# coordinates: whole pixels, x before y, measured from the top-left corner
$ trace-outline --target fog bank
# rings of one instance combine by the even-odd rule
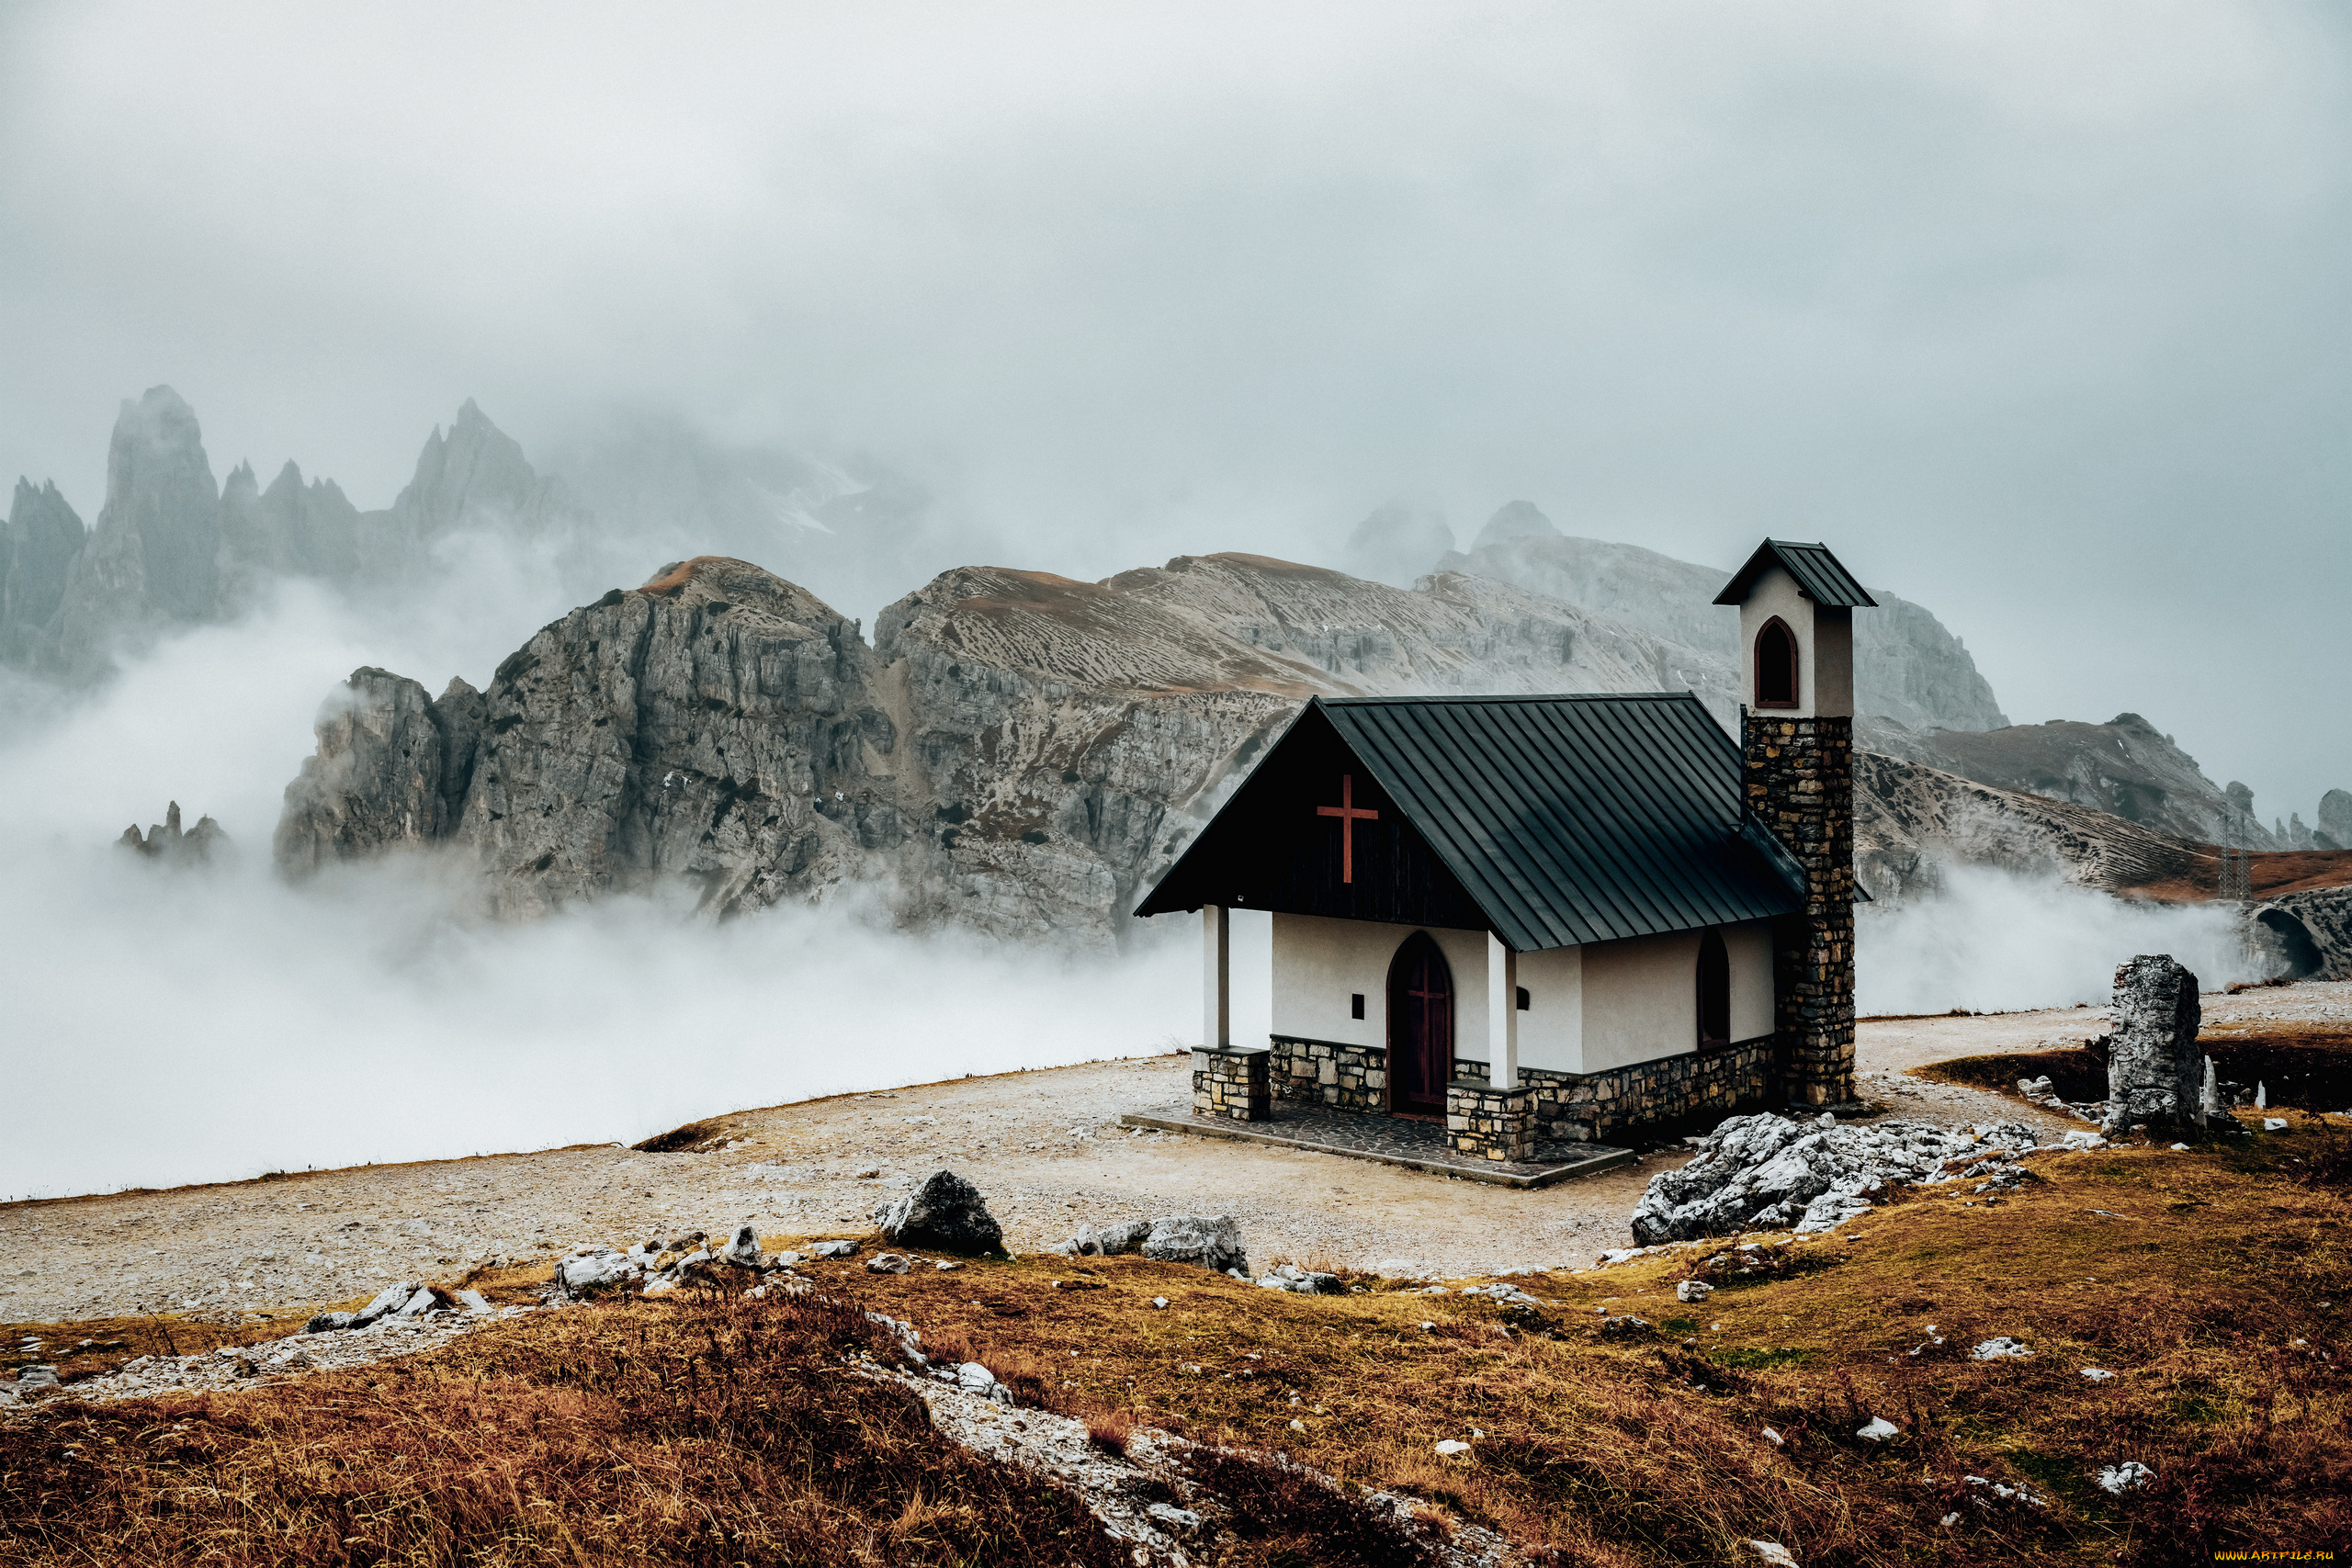
[[[1899,904],[1864,905],[1858,911],[1858,1010],[1863,1014],[1933,1013],[1955,1009],[2003,1010],[2109,1001],[2115,968],[2136,954],[2168,953],[2196,974],[2203,989],[2257,976],[2257,960],[2246,951],[2230,909],[2220,906],[2168,907],[2120,900],[2048,879],[2033,879],[1990,869],[1960,867],[1947,870],[1941,892]]]
[[[61,710],[27,696],[0,737],[1,947],[11,971],[12,1132],[0,1145],[0,1199],[242,1178],[267,1171],[640,1138],[702,1115],[831,1093],[1167,1050],[1197,1025],[1195,955],[1185,931],[1142,929],[1129,955],[1084,958],[953,935],[910,937],[849,896],[821,913],[786,908],[719,926],[665,898],[615,898],[528,926],[485,922],[452,865],[426,854],[348,868],[298,890],[277,882],[267,864],[279,794],[311,747],[310,725],[322,699],[356,665],[378,662],[437,686],[454,672],[480,682],[520,637],[547,583],[531,563],[482,561],[463,598],[371,626],[328,594],[293,590],[245,622],[185,636],[135,663],[93,704]],[[127,823],[157,821],[169,799],[221,821],[238,852],[210,870],[175,870],[109,847]]]

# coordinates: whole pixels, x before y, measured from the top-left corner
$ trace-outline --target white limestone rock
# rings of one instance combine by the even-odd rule
[[[1247,1258],[1238,1221],[1231,1216],[1175,1215],[1155,1218],[1138,1250],[1147,1259],[1196,1264],[1215,1271],[1237,1271],[1247,1277]]]
[[[1631,1221],[1633,1238],[1649,1246],[1751,1230],[1791,1228],[1810,1234],[1829,1230],[1872,1207],[1870,1194],[1892,1183],[1919,1183],[1945,1177],[1950,1161],[1969,1157],[1969,1168],[1952,1174],[1985,1176],[2007,1165],[2018,1151],[2037,1146],[2038,1134],[2024,1123],[2002,1122],[1964,1134],[1910,1120],[1827,1126],[1767,1112],[1726,1119],[1702,1140],[1698,1156],[1679,1170],[1662,1172],[1652,1179]]]

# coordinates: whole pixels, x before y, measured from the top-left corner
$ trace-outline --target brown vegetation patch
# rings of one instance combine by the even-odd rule
[[[666,1310],[650,1303],[575,1310],[511,1322],[436,1353],[247,1393],[63,1409],[0,1429],[0,1563],[218,1562],[224,1564],[885,1563],[1126,1564],[1127,1553],[1068,1495],[965,1451],[933,1429],[921,1403],[904,1390],[847,1374],[844,1356],[889,1347],[854,1307],[709,1298]]]
[[[648,1138],[631,1146],[635,1151],[644,1153],[671,1153],[698,1151],[705,1145],[726,1138],[729,1134],[726,1123],[719,1119],[707,1119],[691,1122]]]
[[[2352,1445],[2342,1327],[2352,1266],[2351,1141],[2290,1112],[2295,1130],[2188,1153],[2122,1146],[2038,1158],[2040,1179],[1992,1205],[1962,1183],[1920,1191],[1830,1237],[1676,1252],[1592,1273],[1521,1277],[1540,1314],[1464,1294],[1423,1295],[1394,1284],[1339,1297],[1302,1297],[1140,1258],[1028,1259],[876,1276],[854,1260],[808,1266],[822,1291],[914,1322],[934,1359],[981,1361],[1026,1404],[1077,1416],[1109,1448],[1148,1426],[1240,1456],[1288,1456],[1240,1476],[1196,1450],[1186,1462],[1247,1521],[1196,1562],[1401,1562],[1400,1547],[1360,1545],[1359,1499],[1317,1476],[1419,1496],[1449,1517],[1502,1531],[1538,1562],[1623,1567],[1752,1561],[1746,1540],[1779,1540],[1808,1566],[2210,1562],[2215,1551],[2343,1543],[2352,1528]],[[845,1351],[889,1352],[861,1314],[710,1292],[578,1308],[494,1325],[434,1353],[267,1389],[48,1416],[0,1437],[0,1563],[199,1559],[237,1562],[1115,1562],[1055,1496],[945,1446],[898,1393],[841,1374]],[[2096,1475],[2129,1459],[2155,1472],[2148,1488],[2110,1495]],[[1998,1335],[2024,1341],[2029,1359],[1973,1361],[1968,1348]],[[1604,1339],[1600,1324],[1632,1314],[1653,1323],[1648,1338]],[[1706,1302],[1677,1301],[1680,1278],[1716,1282]],[[1901,1429],[1884,1445],[1856,1435],[1873,1417]]]
[[[2352,886],[2352,851],[2298,851],[2290,852],[2254,852],[2245,855],[2252,895],[2261,898],[2320,888]],[[2200,901],[2220,897],[2220,851],[2209,844],[2193,850],[2190,868],[2180,874],[2155,878],[2120,890],[2130,896],[2168,902]]]
[[[2352,1105],[2352,1035],[2331,1032],[2211,1033],[2199,1036],[2199,1047],[2213,1059],[2217,1077],[2222,1083],[2267,1088],[2267,1104],[2317,1111],[2342,1110]],[[2018,1080],[2050,1077],[2053,1092],[2071,1102],[2105,1100],[2109,1090],[2105,1060],[2086,1047],[2028,1052],[1998,1053],[1947,1059],[1911,1069],[1911,1076],[2018,1096]]]

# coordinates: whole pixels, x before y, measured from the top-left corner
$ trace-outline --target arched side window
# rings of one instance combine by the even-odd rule
[[[1726,946],[1720,934],[1712,931],[1703,933],[1699,947],[1696,979],[1699,1048],[1705,1050],[1730,1044],[1729,965]]]
[[[1756,705],[1760,708],[1792,708],[1799,705],[1798,644],[1794,634],[1779,616],[1770,617],[1757,636],[1754,650]]]

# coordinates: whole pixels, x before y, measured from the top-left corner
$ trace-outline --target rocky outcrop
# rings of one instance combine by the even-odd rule
[[[1688,1165],[1653,1177],[1630,1223],[1633,1238],[1642,1247],[1782,1227],[1810,1234],[1832,1229],[1873,1207],[1873,1195],[1897,1184],[1920,1185],[1956,1179],[1977,1180],[1976,1191],[2013,1185],[2019,1179],[2018,1159],[2041,1145],[2041,1134],[2025,1123],[2005,1122],[1956,1131],[1917,1122],[1888,1121],[1864,1125],[1840,1124],[1828,1115],[1806,1122],[1767,1112],[1726,1119],[1707,1134]],[[2099,1143],[2096,1134],[2068,1134],[2053,1146],[2076,1148]]]
[[[1439,557],[1436,570],[1463,572],[1510,582],[1730,662],[1737,658],[1737,619],[1712,602],[1732,572],[1679,560],[1636,546],[1561,536],[1530,504],[1515,502],[1497,513],[1470,552]],[[1854,616],[1857,717],[1894,727],[1892,732],[1991,728],[2008,723],[1962,643],[1924,607],[1873,588],[1880,607]],[[1866,721],[1857,728],[1862,744],[1879,746],[1878,732]]]
[[[2315,847],[2325,850],[2352,850],[2352,792],[2332,788],[2322,798],[2317,811],[2318,825],[2314,834]]]
[[[1727,715],[1732,680],[1727,666],[1507,585],[1450,575],[1408,592],[1262,557],[1185,558],[1091,584],[1008,569],[959,568],[885,611],[869,649],[851,623],[799,588],[737,559],[700,558],[552,622],[502,666],[474,711],[462,687],[432,703],[415,682],[363,670],[321,716],[319,751],[288,792],[278,859],[294,873],[410,840],[458,845],[490,874],[495,905],[515,914],[668,874],[693,880],[716,909],[753,908],[858,881],[882,886],[903,919],[1116,941],[1123,913],[1216,805],[1227,780],[1312,694],[1700,688]],[[469,760],[457,738],[480,735]]]
[[[881,1208],[875,1218],[885,1241],[911,1247],[935,1249],[968,1256],[994,1256],[1003,1253],[1003,1232],[972,1183],[944,1168],[933,1171],[917,1188]]]
[[[218,604],[219,495],[193,411],[168,387],[158,387],[122,406],[109,444],[106,499],[88,540],[69,567],[57,610],[44,634],[41,662],[70,673],[87,673],[102,666],[117,645],[140,639],[161,628],[209,619]]]
[[[2119,966],[2115,976],[2108,1040],[2109,1099],[2104,1128],[2110,1134],[2134,1125],[2202,1127],[2207,1120],[2202,1104],[2207,1063],[2197,1043],[2202,1019],[2197,976],[2168,955],[2142,954]]]
[[[483,725],[484,699],[462,680],[453,680],[437,703],[414,681],[373,667],[359,669],[323,705],[316,726],[320,747],[288,789],[274,841],[274,858],[287,871],[300,874],[400,844],[420,844],[448,839],[458,824]]]
[[[2269,897],[2248,908],[2250,933],[2258,947],[2267,949],[2272,973],[2290,978],[2352,979],[2352,886],[2302,889]]]
[[[468,401],[446,434],[437,427],[427,440],[413,479],[390,509],[361,513],[332,480],[306,480],[289,461],[265,491],[249,464],[241,463],[216,486],[195,412],[170,388],[159,386],[121,407],[109,446],[107,497],[94,529],[86,532],[54,488],[20,483],[0,547],[0,660],[84,682],[103,672],[118,651],[134,649],[174,628],[226,619],[243,609],[274,577],[304,577],[347,588],[377,588],[425,572],[436,544],[464,528],[504,535],[559,550],[590,533],[594,523],[558,481],[535,473],[516,445]]]
[[[2196,841],[2260,850],[2284,847],[2251,816],[2251,791],[2237,798],[2205,776],[2195,761],[2138,714],[2123,713],[2105,725],[2062,721],[1969,732],[1957,729],[1873,738],[1873,747],[2008,792],[2032,795],[2096,810],[2153,830]]]
[[[1955,865],[1986,866],[2028,874],[2052,874],[2077,885],[2111,892],[2172,883],[2210,890],[2216,883],[2216,861],[2196,845],[2098,810],[2036,795],[1988,786],[1947,772],[1859,750],[1854,758],[1856,879],[1877,900],[1895,900],[1937,889],[1945,868]]]
[[[72,566],[87,541],[87,530],[51,482],[38,490],[20,478],[17,485],[9,514],[0,537],[0,661],[22,666],[38,663],[48,654],[47,634],[63,599]]]
[[[116,841],[118,848],[171,865],[200,865],[229,849],[229,837],[210,816],[201,817],[194,828],[183,833],[181,810],[176,801],[170,802],[164,822],[152,826],[143,837],[134,822]]]
[[[234,601],[248,598],[266,575],[306,577],[340,584],[358,581],[371,525],[333,480],[304,480],[299,467],[289,459],[265,491],[258,487],[252,466],[241,462],[223,484],[220,508],[220,544],[223,589]]]
[[[717,908],[761,907],[789,890],[856,875],[864,852],[895,847],[905,838],[888,789],[876,787],[876,767],[897,750],[897,729],[876,702],[872,656],[842,616],[789,585],[740,561],[702,559],[673,568],[636,592],[615,592],[545,627],[503,664],[479,696],[458,681],[435,703],[414,681],[363,669],[321,716],[319,750],[288,790],[277,841],[280,865],[296,874],[397,842],[451,841],[490,873],[493,907],[516,914],[669,874],[697,883]]]

